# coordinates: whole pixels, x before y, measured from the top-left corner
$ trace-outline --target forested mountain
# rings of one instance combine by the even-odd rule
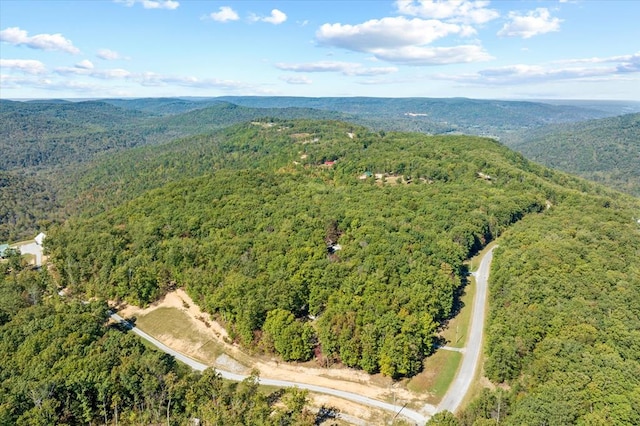
[[[308,359],[314,352],[332,361],[396,377],[415,374],[433,347],[433,330],[450,315],[456,292],[464,282],[463,260],[501,234],[528,235],[513,223],[551,222],[549,226],[562,226],[573,216],[589,211],[593,218],[612,213],[611,229],[626,229],[634,241],[640,239],[630,200],[579,180],[538,167],[493,141],[465,136],[431,137],[413,134],[375,133],[346,123],[298,121],[264,121],[239,125],[212,135],[191,138],[165,146],[135,150],[110,160],[85,177],[86,191],[92,201],[114,196],[124,204],[69,221],[50,237],[49,243],[64,283],[74,291],[148,304],[174,285],[184,285],[198,303],[225,323],[234,339],[257,350],[274,351],[284,359]],[[621,269],[615,273],[632,283],[634,270]],[[101,174],[120,177],[101,187]],[[508,375],[493,375],[498,380],[518,378],[518,369]],[[499,366],[501,353],[490,345],[490,352]],[[509,276],[514,280],[520,275],[511,268]]]
[[[222,97],[218,99],[249,107],[301,107],[337,111],[353,114],[362,119],[363,123],[377,129],[418,131],[432,133],[458,132],[478,135],[487,134],[493,135],[533,128],[544,124],[576,121],[607,116],[612,114],[594,109],[563,105],[552,105],[539,102],[484,100],[461,98],[380,98],[356,97],[345,98],[259,97]]]
[[[301,108],[282,108],[264,109],[243,107],[219,101],[205,108],[206,102],[198,103],[199,107],[186,112],[169,116],[161,116],[129,108],[124,108],[105,102],[89,101],[73,103],[17,102],[1,100],[0,105],[0,149],[4,154],[0,159],[0,170],[5,170],[37,166],[43,168],[85,162],[101,153],[125,150],[136,146],[157,144],[181,137],[203,133],[234,124],[264,117],[291,118],[340,119],[348,118],[345,114]]]
[[[57,296],[54,283],[47,270],[34,271],[20,262],[19,257],[11,257],[7,263],[0,263],[0,357],[4,360],[0,365],[0,425],[109,424],[135,425],[144,424],[185,425],[197,418],[203,424],[230,425],[235,424],[294,425],[313,425],[316,417],[305,409],[306,393],[293,389],[267,392],[259,389],[255,375],[240,383],[226,383],[211,369],[196,374],[187,367],[179,364],[170,356],[148,348],[135,336],[116,326],[107,324],[107,305],[103,302],[82,303],[61,299]]]
[[[96,158],[59,176],[64,191],[54,199],[74,215],[61,226],[50,229],[47,242],[60,282],[74,295],[119,298],[145,305],[175,286],[184,286],[199,305],[222,321],[236,341],[257,351],[273,352],[286,361],[314,358],[397,377],[414,375],[433,349],[434,330],[449,317],[467,273],[463,260],[499,237],[491,283],[491,313],[488,326],[486,372],[492,380],[509,385],[483,394],[452,422],[468,425],[485,420],[509,424],[635,424],[640,422],[640,347],[640,272],[634,260],[640,257],[640,202],[598,185],[538,166],[493,140],[467,136],[433,136],[368,130],[353,124],[331,121],[263,119],[250,117],[246,123],[160,145],[140,147]],[[142,366],[129,369],[157,384],[130,392],[121,402],[90,400],[83,422],[105,414],[113,420],[114,406],[143,423],[158,422],[158,408],[167,404],[165,377],[172,372],[184,383],[200,382],[155,353],[144,354],[116,331],[98,328],[82,341],[90,354],[100,354],[106,342],[161,368],[161,372]],[[51,412],[63,419],[77,419],[83,393],[68,394],[67,389],[95,389],[90,374],[81,384],[62,382],[69,375],[28,381],[43,385],[26,392],[10,374],[26,375],[27,367],[16,360],[9,370],[0,370],[3,387],[0,415],[10,423],[28,424],[35,415]],[[16,356],[31,329],[37,341],[60,342],[50,331],[35,326],[65,315],[66,310],[102,320],[98,307],[25,307],[48,285],[46,276],[32,274],[29,282],[5,269],[6,279],[20,286],[0,291],[13,302],[2,304],[2,333],[20,329],[20,338],[4,337],[7,357]],[[216,110],[242,114],[245,108],[217,103],[212,110],[190,111],[183,116],[185,126],[209,119],[215,126]],[[193,407],[175,393],[175,423],[194,415]],[[279,408],[265,401],[254,404],[267,419],[276,418]],[[75,353],[59,353],[56,371],[66,371]],[[28,399],[51,384],[52,398]],[[28,179],[11,175],[15,186],[33,187]],[[118,379],[111,376],[108,389],[119,389]],[[69,323],[85,326],[85,320],[70,316]],[[67,324],[63,335],[77,335]],[[150,119],[180,120],[177,115]],[[54,350],[40,345],[42,356]],[[71,348],[56,342],[54,348]]]
[[[512,144],[513,148],[521,152],[528,158],[554,168],[577,174],[586,178],[640,197],[640,113],[639,113],[569,124],[558,124],[534,130],[524,134],[519,142]]]
[[[227,323],[233,336],[246,345],[277,352],[285,359],[307,360],[318,341],[326,358],[395,377],[415,374],[421,367],[424,356],[432,351],[433,330],[451,313],[455,293],[464,278],[463,260],[523,215],[542,210],[548,195],[533,182],[519,187],[518,195],[507,190],[518,178],[518,166],[525,160],[489,140],[464,137],[430,138],[407,134],[383,135],[342,123],[301,121],[250,123],[231,129],[204,145],[194,138],[191,153],[180,158],[180,164],[204,164],[203,176],[176,180],[108,212],[70,221],[47,241],[65,282],[72,290],[145,304],[154,300],[175,283],[183,284],[201,305]],[[123,182],[133,182],[146,175],[147,170],[120,168]],[[365,172],[386,175],[387,184],[376,184],[375,178],[358,179]],[[480,170],[503,182],[497,185],[478,177]],[[127,190],[136,190],[127,183],[120,188],[119,199],[128,199]],[[313,325],[306,319],[321,316]]]
[[[64,216],[55,200],[58,193],[74,193],[75,181],[69,178],[77,173],[82,164],[99,157],[107,158],[115,153],[129,150],[134,147],[166,143],[176,138],[210,132],[237,123],[258,119],[266,116],[288,118],[302,117],[340,119],[348,118],[346,114],[300,108],[262,109],[243,107],[219,101],[207,108],[205,102],[196,103],[200,109],[174,115],[158,115],[96,101],[76,102],[17,102],[1,100],[0,105],[0,221],[0,242],[32,236],[42,229],[42,224],[57,220]],[[169,107],[180,100],[147,100],[150,105]]]
[[[3,100],[0,104],[0,149],[3,154],[0,158],[0,170],[5,170],[37,166],[48,167],[85,161],[91,158],[98,152],[135,146],[144,143],[144,136],[132,130],[151,115],[145,113],[123,109],[101,102],[94,101],[71,103],[40,103],[15,102]]]
[[[227,103],[227,101],[221,100],[214,98],[190,99],[178,98],[141,98],[139,99],[102,99],[102,101],[122,108],[155,114],[164,115],[174,115],[205,108],[222,103]]]

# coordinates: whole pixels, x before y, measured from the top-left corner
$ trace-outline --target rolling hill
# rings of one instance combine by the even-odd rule
[[[523,139],[511,146],[528,158],[554,168],[579,175],[586,178],[640,197],[640,113],[639,113],[569,124],[558,124],[534,130],[523,135]]]
[[[54,171],[45,169],[33,175],[12,174],[4,178],[6,196],[15,188],[38,195],[22,216],[42,220],[38,180],[50,172],[47,182],[57,182],[54,203],[63,206],[69,218],[58,226],[49,226],[48,246],[60,281],[72,295],[105,297],[149,304],[174,286],[184,286],[197,303],[224,323],[233,338],[242,345],[289,360],[321,359],[396,378],[411,376],[421,370],[423,358],[434,350],[434,331],[449,318],[468,274],[464,260],[498,238],[491,284],[491,314],[488,325],[486,373],[492,381],[510,386],[484,392],[454,421],[464,424],[490,419],[513,424],[602,422],[635,424],[640,418],[636,402],[639,387],[640,273],[635,261],[640,254],[640,202],[603,186],[540,166],[493,140],[478,137],[374,131],[351,123],[259,117],[254,109],[223,103],[177,115],[139,116],[139,127],[162,133],[161,121],[172,127],[205,131],[241,116],[246,122],[170,142],[103,152]],[[315,111],[295,109],[284,112],[304,116]],[[85,119],[73,132],[94,124]]]

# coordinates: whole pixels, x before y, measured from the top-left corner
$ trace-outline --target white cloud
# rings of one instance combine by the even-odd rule
[[[83,69],[87,69],[89,70],[94,68],[94,66],[92,62],[88,60],[83,60],[81,61],[74,66],[77,68]]]
[[[379,20],[373,19],[357,25],[329,24],[322,25],[316,34],[317,39],[324,44],[362,52],[369,52],[373,49],[385,48],[389,49],[413,45],[420,45],[427,44],[444,37],[469,31],[468,28],[455,24],[450,24],[435,20],[425,20],[417,18],[409,19],[402,17],[387,17]]]
[[[477,1],[457,0],[445,1],[423,0],[396,0],[396,6],[398,11],[402,14],[426,18],[473,24],[483,24],[497,18],[499,14],[497,11],[487,8],[489,1]]]
[[[528,12],[524,15],[514,12],[509,13],[510,22],[506,23],[503,27],[497,34],[498,36],[515,37],[530,38],[534,36],[551,32],[559,31],[562,20],[556,17],[551,17],[549,10],[545,8],[538,8]]]
[[[101,59],[106,60],[112,60],[125,59],[116,51],[115,51],[108,49],[101,49],[97,52],[96,56]]]
[[[28,35],[27,31],[23,30],[18,27],[11,27],[4,30],[0,31],[0,41],[8,43],[17,46],[23,45],[34,49],[50,51],[63,51],[69,53],[76,54],[80,52],[80,50],[74,46],[72,42],[64,37],[60,34],[40,34],[32,36]]]
[[[273,23],[271,24],[277,25],[283,23],[287,20],[287,15],[281,11],[277,9],[273,9],[270,16],[262,19],[264,22]]]
[[[159,9],[174,10],[178,8],[180,4],[178,1],[172,0],[113,0],[117,3],[122,3],[130,7],[139,2],[145,9]]]
[[[206,89],[214,88],[232,91],[241,90],[247,90],[254,89],[252,85],[242,82],[234,80],[226,80],[214,78],[201,78],[190,76],[175,76],[165,75],[149,72],[132,76],[132,78],[143,86],[152,86],[156,87],[169,86],[177,86]]]
[[[259,16],[254,14],[249,17],[250,20],[254,22],[265,22],[277,25],[284,23],[287,19],[287,15],[283,12],[277,9],[272,9],[270,16],[264,17]]]
[[[0,59],[0,68],[15,70],[28,74],[43,74],[47,72],[45,67],[43,63],[37,60],[13,59]]]
[[[305,76],[282,76],[281,75],[280,80],[284,81],[289,84],[296,85],[308,85],[312,84],[312,80],[309,78]]]
[[[636,54],[603,58],[572,59],[566,60],[564,64],[553,63],[542,65],[519,64],[482,70],[475,73],[452,75],[439,74],[431,77],[438,79],[470,84],[490,86],[532,84],[566,80],[591,81],[596,78],[605,80],[610,79],[618,79],[622,75],[633,73],[640,73],[640,51]],[[570,64],[585,64],[582,66],[574,66]]]
[[[239,15],[231,7],[225,6],[219,7],[219,12],[212,12],[208,17],[213,20],[218,22],[222,22],[235,21],[239,19]]]
[[[461,45],[449,47],[433,47],[409,46],[398,49],[388,49],[372,52],[379,58],[386,61],[411,65],[438,65],[487,61],[493,59],[481,46],[475,45]]]
[[[492,58],[480,45],[463,45],[448,47],[432,47],[426,46],[433,42],[451,35],[466,37],[475,34],[475,29],[468,25],[453,24],[432,19],[427,20],[418,18],[408,19],[404,17],[387,17],[378,20],[374,19],[357,25],[329,24],[322,25],[315,35],[320,44],[339,47],[354,51],[373,54],[376,59],[399,63],[417,65],[430,65],[484,61]]]
[[[84,67],[77,63],[74,67],[60,67],[55,69],[54,72],[59,75],[79,75],[102,79],[112,80],[113,79],[122,79],[131,77],[133,74],[127,70],[118,68],[112,69],[95,69],[92,67]]]
[[[296,72],[307,72],[311,73],[316,72],[337,72],[347,76],[373,76],[393,73],[399,70],[395,67],[364,67],[358,63],[331,61],[319,61],[310,63],[292,64],[280,63],[276,64],[277,68],[282,70]]]

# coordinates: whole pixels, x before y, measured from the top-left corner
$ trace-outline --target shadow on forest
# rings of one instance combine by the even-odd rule
[[[470,280],[468,278],[471,274],[467,265],[462,265],[459,270],[459,275],[461,278],[461,283],[454,293],[454,298],[451,313],[447,319],[442,322],[439,328],[440,331],[444,330],[448,325],[450,320],[456,317],[465,306],[465,304],[462,300],[462,297],[466,294],[466,290]],[[447,340],[440,336],[436,336],[434,339],[434,347],[446,346]]]

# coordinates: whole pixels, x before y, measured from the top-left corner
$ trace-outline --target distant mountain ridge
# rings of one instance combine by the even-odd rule
[[[640,112],[616,117],[612,117],[576,123],[558,124],[540,128],[523,135],[523,140],[511,146],[528,158],[550,167],[577,174],[586,178],[640,197]]]

